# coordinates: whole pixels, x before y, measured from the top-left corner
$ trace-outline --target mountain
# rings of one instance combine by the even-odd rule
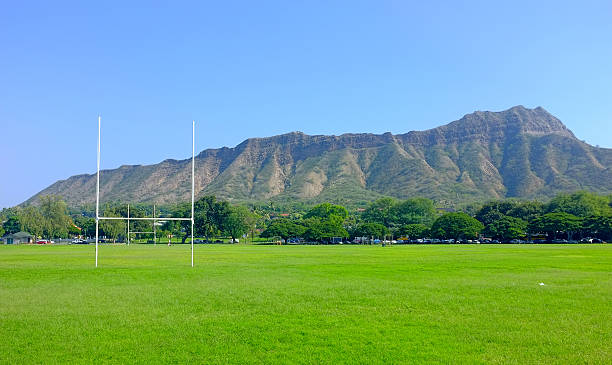
[[[548,198],[558,193],[583,189],[603,193],[612,193],[612,150],[594,147],[579,140],[562,122],[542,108],[528,109],[521,105],[501,112],[477,111],[447,125],[424,131],[415,131],[404,134],[345,134],[338,136],[312,135],[296,132],[265,138],[250,138],[233,148],[207,149],[196,156],[196,196],[211,194],[232,201],[303,201],[311,203],[327,201],[351,205],[361,204],[384,195],[402,198],[421,196],[434,199],[439,206],[451,206],[461,203],[506,197],[529,198]],[[147,202],[168,203],[190,200],[191,159],[181,160],[167,160],[155,165],[122,166],[116,169],[101,171],[101,201]],[[30,198],[26,203],[35,202],[38,196],[46,194],[62,195],[71,206],[95,203],[95,178],[94,174],[74,176],[57,182]]]

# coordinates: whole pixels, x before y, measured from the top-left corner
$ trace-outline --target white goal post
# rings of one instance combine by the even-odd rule
[[[96,228],[95,251],[95,267],[98,267],[98,260],[99,226],[99,220],[128,220],[128,242],[129,240],[129,224],[130,220],[152,220],[154,227],[156,221],[191,221],[191,266],[194,267],[194,201],[195,159],[195,121],[192,122],[192,160],[191,207],[191,217],[189,218],[155,217],[155,212],[153,213],[154,217],[129,217],[129,204],[128,207],[128,217],[104,217],[99,215],[100,185],[100,171],[101,127],[101,116],[98,116],[98,132],[97,155],[97,172],[96,195]]]

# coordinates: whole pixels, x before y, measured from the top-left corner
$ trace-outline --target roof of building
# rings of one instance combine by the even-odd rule
[[[11,238],[16,239],[23,238],[29,238],[33,237],[32,235],[26,232],[22,231],[12,234],[5,235],[4,238]]]

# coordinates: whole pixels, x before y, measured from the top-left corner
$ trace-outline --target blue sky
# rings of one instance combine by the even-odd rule
[[[310,134],[339,134],[347,132],[400,133],[431,128],[460,118],[475,110],[502,110],[520,104],[530,107],[541,106],[561,119],[580,138],[594,145],[612,146],[612,1],[509,1],[505,3],[486,1],[350,1],[94,2],[4,2],[0,12],[0,124],[2,132],[0,207],[16,205],[57,180],[80,173],[95,173],[97,114],[103,114],[103,168],[114,168],[124,164],[150,164],[166,159],[190,157],[191,119],[197,120],[196,150],[235,145],[247,138],[268,136],[298,130]]]

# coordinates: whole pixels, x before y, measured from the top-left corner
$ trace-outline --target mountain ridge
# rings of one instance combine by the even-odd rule
[[[507,197],[528,198],[546,198],[558,192],[582,189],[612,193],[612,150],[593,147],[581,141],[558,119],[541,107],[529,109],[519,105],[500,112],[476,111],[448,124],[422,131],[412,131],[402,134],[347,133],[340,135],[308,135],[297,131],[269,137],[249,138],[232,148],[226,147],[202,150],[196,157],[196,195],[213,194],[232,201],[255,201],[268,200],[316,202],[326,200],[347,204],[359,204],[383,195],[404,198],[417,195],[432,198],[440,205],[452,205],[472,201]],[[147,165],[123,165],[118,168],[101,171],[101,200],[168,203],[190,199],[190,159],[181,160],[167,159],[157,164]],[[32,203],[42,194],[61,194],[71,206],[90,203],[95,199],[95,175],[81,174],[54,183],[25,202]]]

